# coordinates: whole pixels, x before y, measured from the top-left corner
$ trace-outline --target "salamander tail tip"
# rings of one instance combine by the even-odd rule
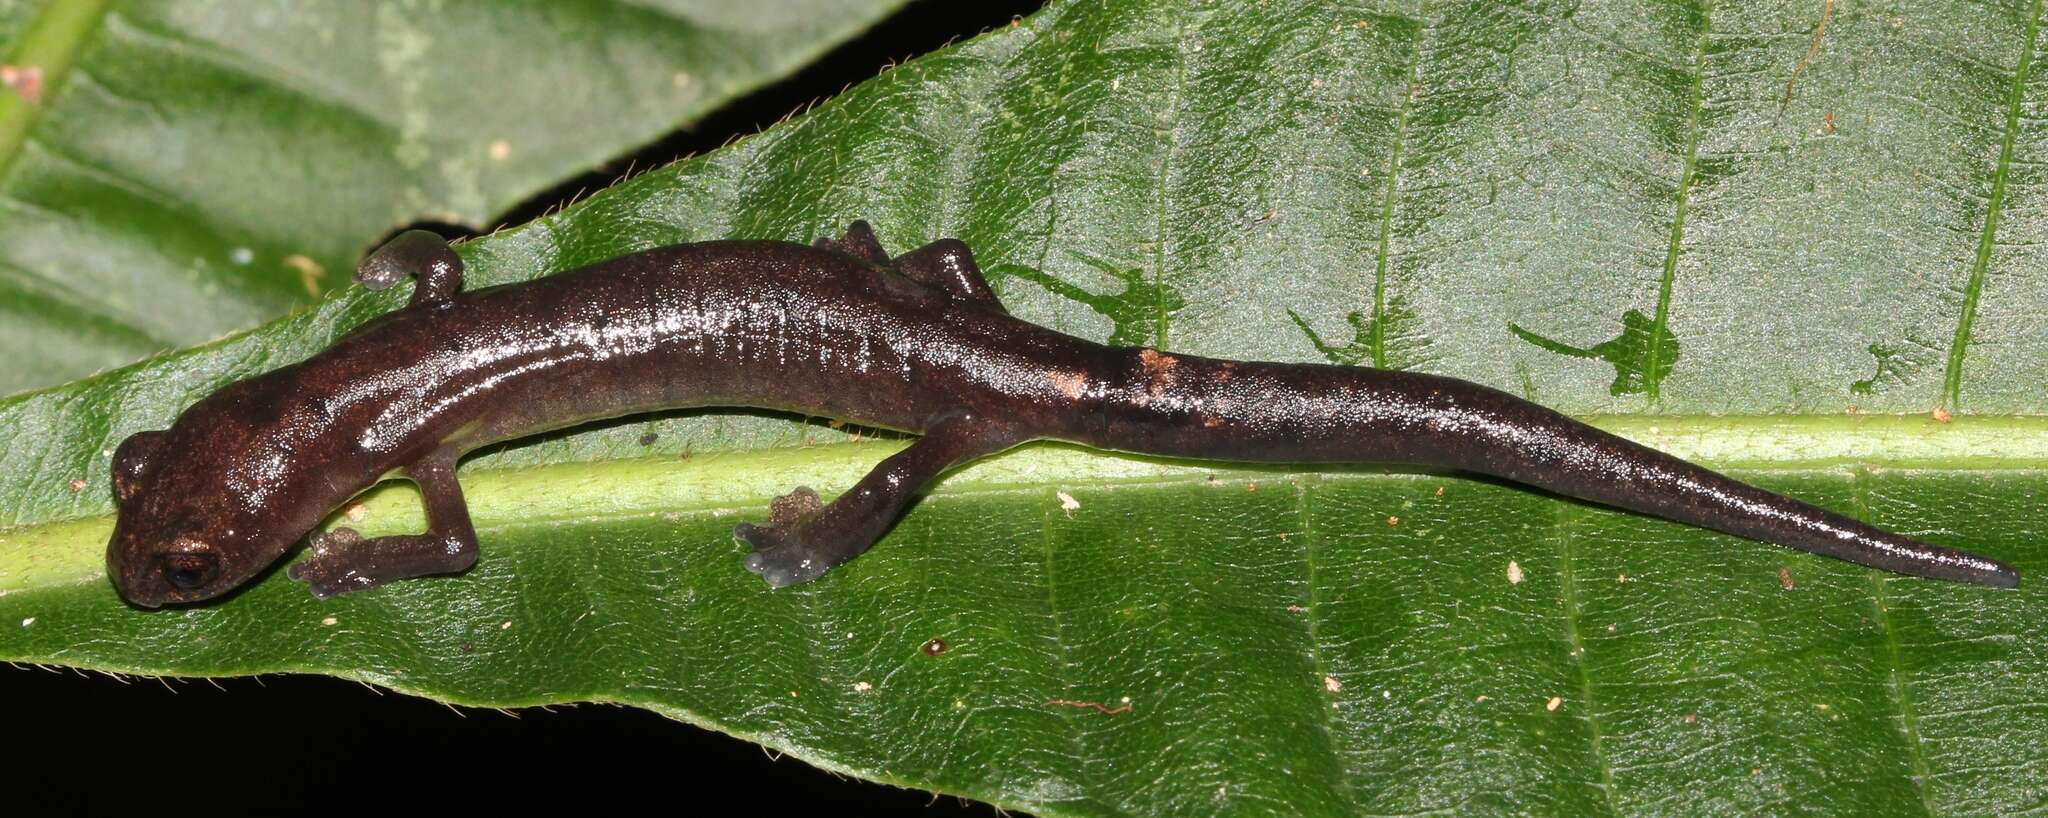
[[[1983,586],[2008,589],[2018,587],[2020,583],[2020,573],[2013,567],[2003,562],[1974,555],[1966,555],[1969,559],[1963,571],[1945,577]]]

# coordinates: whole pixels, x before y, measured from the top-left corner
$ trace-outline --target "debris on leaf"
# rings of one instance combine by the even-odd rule
[[[1062,699],[1049,699],[1045,704],[1050,705],[1092,709],[1104,715],[1114,716],[1131,712],[1132,708],[1129,700],[1126,696],[1117,707],[1112,708],[1097,702]]]
[[[12,90],[28,103],[35,104],[41,101],[43,89],[43,72],[40,66],[20,66],[10,65],[0,65],[0,84]]]

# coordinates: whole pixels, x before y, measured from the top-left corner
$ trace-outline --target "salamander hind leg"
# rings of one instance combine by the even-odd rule
[[[394,237],[364,258],[358,265],[354,275],[356,281],[373,290],[386,289],[408,275],[417,277],[418,283],[408,305],[444,303],[461,290],[464,263],[440,236],[424,230],[408,230]]]
[[[944,291],[957,301],[973,304],[998,312],[1006,312],[975,261],[972,251],[964,242],[954,238],[942,238],[895,258],[891,263],[899,273],[918,282]]]
[[[849,224],[843,237],[838,239],[820,237],[813,242],[814,247],[850,255],[879,266],[886,266],[889,262],[888,256],[870,225],[863,220],[856,220]]]
[[[770,519],[766,525],[742,524],[735,529],[735,536],[755,549],[746,557],[745,567],[776,589],[808,581],[865,552],[895,521],[914,498],[947,469],[973,459],[1000,451],[1022,441],[1008,430],[983,421],[970,412],[958,412],[929,427],[926,435],[908,448],[888,458],[843,495],[825,505],[809,487],[802,487],[773,501]]]
[[[322,598],[373,588],[398,579],[463,572],[475,563],[478,550],[474,530],[455,476],[452,456],[417,466],[407,472],[419,485],[428,515],[428,531],[422,534],[365,538],[355,531],[344,527],[316,535],[312,541],[313,557],[290,567],[287,573],[291,579],[307,582],[314,597]]]

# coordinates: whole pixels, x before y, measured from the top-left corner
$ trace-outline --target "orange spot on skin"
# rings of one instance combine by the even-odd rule
[[[1139,350],[1139,358],[1149,380],[1148,391],[1155,395],[1174,384],[1177,377],[1178,360],[1170,355],[1147,348]]]
[[[1080,373],[1062,372],[1055,371],[1048,375],[1055,389],[1068,398],[1078,400],[1084,395],[1088,379]]]

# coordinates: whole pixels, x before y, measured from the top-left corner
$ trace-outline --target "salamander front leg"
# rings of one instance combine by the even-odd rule
[[[773,501],[768,525],[740,524],[734,534],[755,548],[745,559],[746,568],[766,580],[771,587],[779,588],[810,580],[866,551],[894,522],[914,497],[950,467],[1009,448],[1021,441],[1009,432],[964,411],[933,425],[924,436],[908,448],[888,458],[843,495],[824,505],[810,487],[801,487]]]
[[[421,489],[428,522],[425,534],[390,536],[367,539],[347,527],[316,535],[312,541],[313,557],[288,569],[289,578],[307,582],[318,599],[376,587],[390,581],[427,575],[458,573],[474,565],[478,550],[475,534],[455,472],[454,456],[439,456],[408,469],[406,473]]]
[[[371,290],[386,289],[408,275],[416,276],[419,281],[408,305],[445,303],[461,290],[464,263],[440,236],[424,230],[408,230],[394,237],[362,260],[355,271],[354,279]]]

